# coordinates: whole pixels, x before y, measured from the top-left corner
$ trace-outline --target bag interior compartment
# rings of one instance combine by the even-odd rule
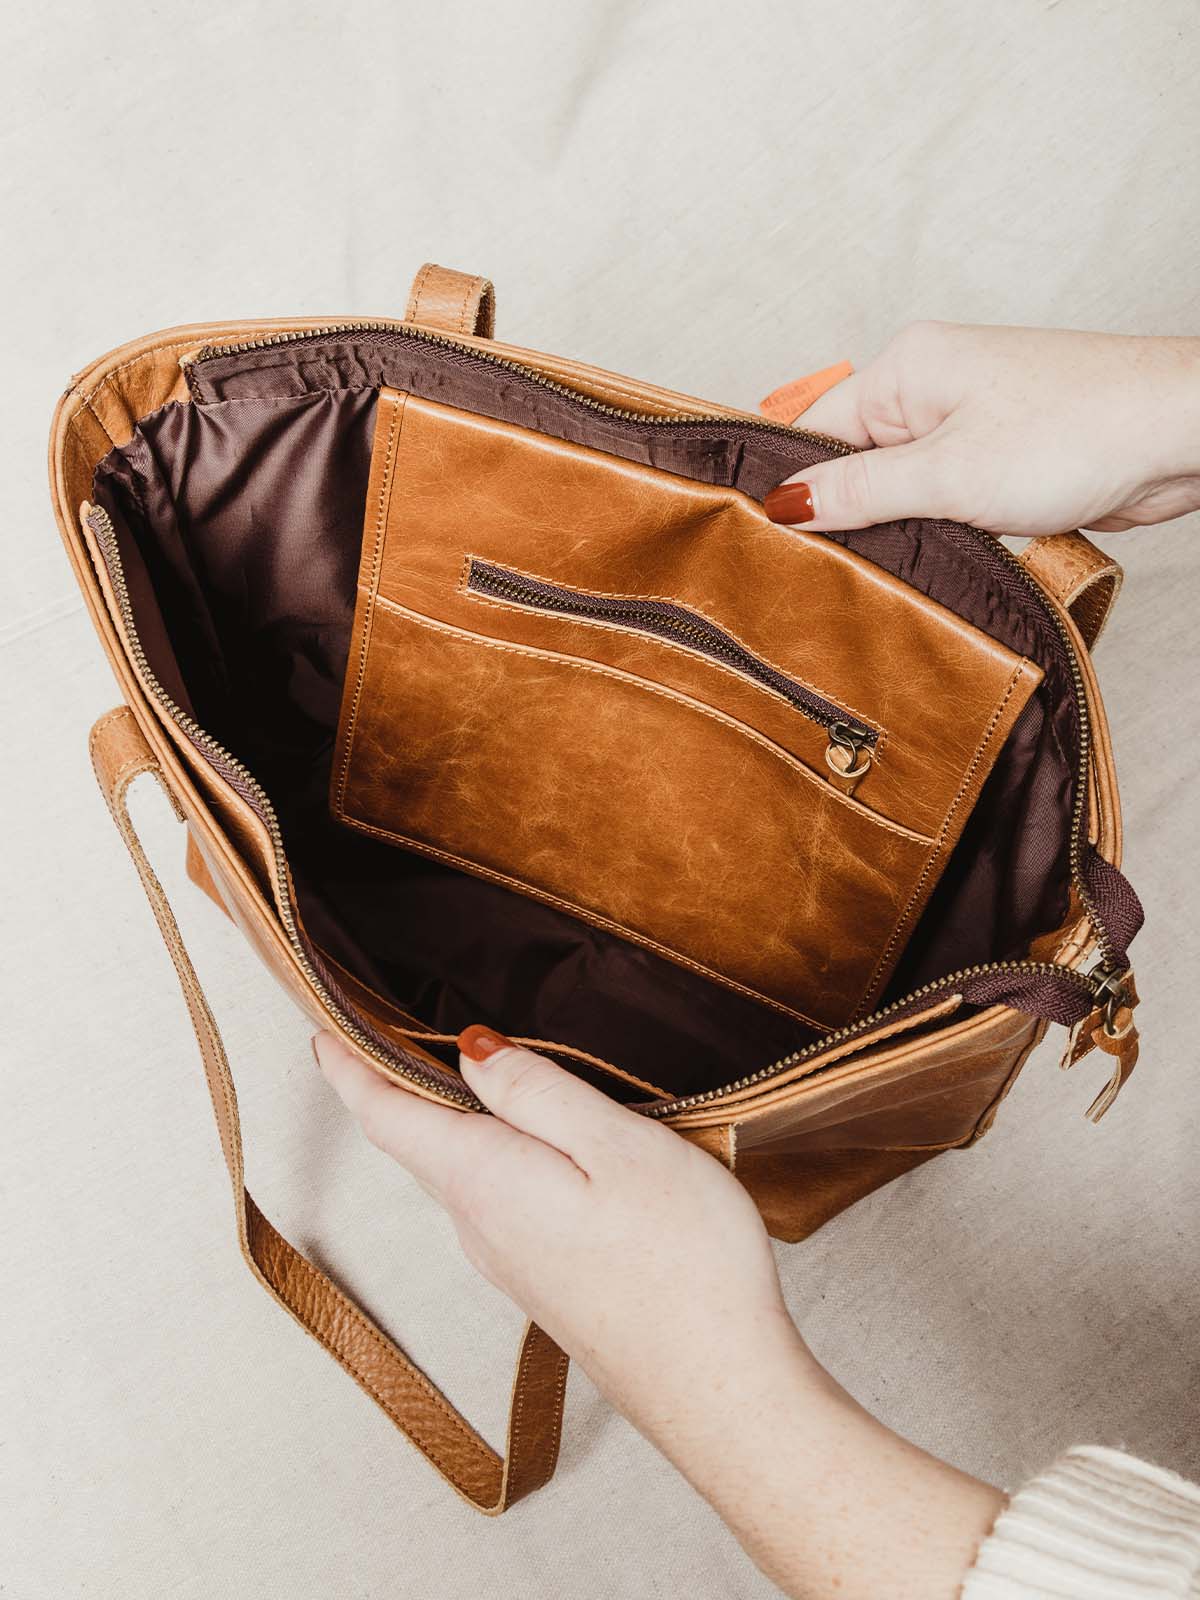
[[[815,1034],[793,1019],[609,932],[503,886],[343,827],[329,816],[328,788],[349,646],[378,391],[386,383],[704,482],[727,483],[755,495],[823,453],[811,440],[770,430],[617,418],[551,389],[520,382],[499,365],[401,337],[377,334],[316,338],[201,362],[192,371],[193,404],[170,404],[142,421],[129,445],[112,452],[96,471],[95,499],[111,516],[138,632],[151,669],[170,695],[253,772],[277,808],[305,937],[367,987],[437,1031],[452,1034],[470,1021],[575,1046],[680,1095],[718,1087],[810,1042]],[[1062,925],[1070,880],[1069,844],[1079,739],[1069,668],[1048,618],[1015,591],[1003,560],[988,561],[977,536],[945,524],[904,523],[836,539],[1039,665],[1045,676],[1018,718],[883,999],[971,963],[1023,954],[1032,938]]]
[[[1042,674],[1027,661],[920,594],[827,541],[776,527],[748,497],[385,388],[378,403],[356,608],[331,792],[332,811],[351,826],[541,898],[827,1032],[869,1012],[1009,730]],[[828,760],[854,730],[864,771],[853,785]]]

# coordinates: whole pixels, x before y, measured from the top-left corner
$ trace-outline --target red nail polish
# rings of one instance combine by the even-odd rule
[[[467,1058],[477,1063],[481,1063],[500,1050],[511,1046],[511,1041],[497,1031],[474,1023],[458,1034],[457,1044],[460,1050]]]
[[[772,521],[785,524],[798,524],[810,521],[816,516],[811,492],[808,485],[802,482],[780,484],[768,493],[764,500],[764,510]]]

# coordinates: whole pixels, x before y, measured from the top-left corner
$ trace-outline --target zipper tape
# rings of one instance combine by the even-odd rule
[[[708,618],[677,602],[601,595],[534,578],[477,557],[470,558],[467,585],[468,591],[548,614],[599,621],[677,643],[729,667],[788,701],[803,717],[829,730],[837,729],[844,739],[858,746],[875,747],[880,733],[816,692],[760,658]]]

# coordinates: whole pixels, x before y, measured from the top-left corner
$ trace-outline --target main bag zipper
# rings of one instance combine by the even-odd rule
[[[630,631],[643,633],[677,644],[724,665],[783,698],[810,721],[824,728],[829,736],[829,758],[840,746],[857,756],[853,776],[860,777],[870,762],[880,732],[852,716],[840,707],[762,659],[705,616],[679,603],[650,599],[597,594],[538,579],[473,556],[468,564],[467,591],[541,612],[606,623]]]
[[[966,529],[984,550],[1005,560],[1058,633],[1068,662],[1079,722],[1079,751],[1070,834],[1069,866],[1072,884],[1095,935],[1101,963],[1087,974],[1057,963],[1027,960],[997,961],[965,968],[927,984],[878,1011],[725,1086],[638,1108],[647,1116],[666,1117],[753,1087],[827,1050],[960,991],[974,979],[1012,975],[1042,976],[1075,986],[1097,1003],[1104,1003],[1121,984],[1129,969],[1117,956],[1082,875],[1083,837],[1091,746],[1091,724],[1083,675],[1068,629],[1033,577],[1005,546],[977,529]],[[289,878],[284,842],[272,802],[248,768],[177,705],[159,683],[148,662],[137,631],[114,526],[105,508],[90,504],[86,515],[105,562],[128,646],[144,689],[189,741],[254,809],[271,839],[281,893],[281,922],[301,972],[339,1026],[366,1054],[391,1071],[463,1106],[480,1110],[479,1101],[451,1077],[425,1069],[415,1058],[400,1059],[389,1046],[370,1037],[334,998],[314,968],[300,936],[287,889]],[[702,428],[729,426],[788,437],[804,437],[837,455],[853,454],[853,447],[832,438],[761,419],[680,413],[654,415],[610,406],[518,362],[417,327],[381,318],[287,331],[239,343],[204,346],[185,366],[274,347],[360,332],[381,333],[443,347],[456,355],[510,371],[525,383],[552,390],[582,408],[645,427]]]

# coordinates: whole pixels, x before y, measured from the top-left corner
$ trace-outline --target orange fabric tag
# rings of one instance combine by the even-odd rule
[[[842,361],[834,365],[795,380],[775,390],[760,402],[759,409],[769,420],[788,424],[801,414],[823,394],[850,375],[854,370],[850,361]]]

